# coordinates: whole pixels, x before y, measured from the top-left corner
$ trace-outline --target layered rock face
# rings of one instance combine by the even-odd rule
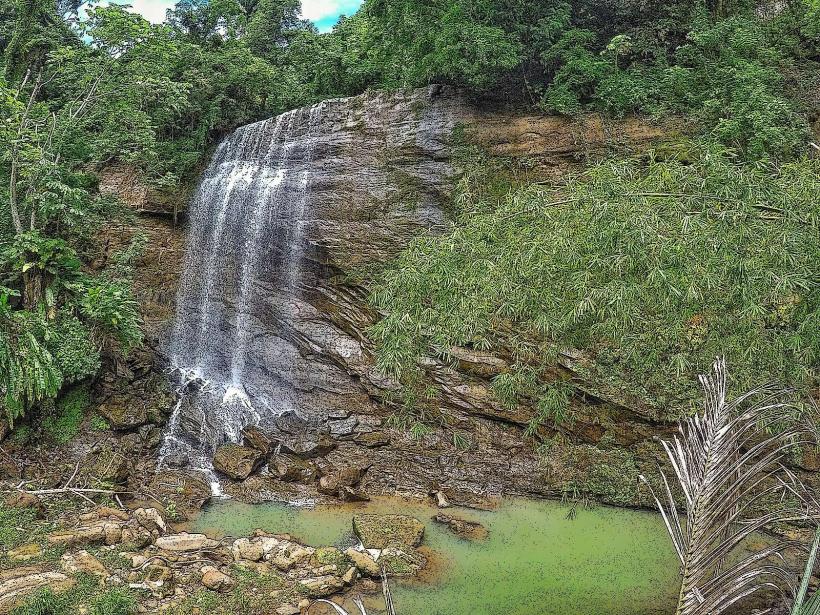
[[[173,422],[180,438],[205,442],[209,453],[225,441],[239,442],[248,423],[260,424],[273,446],[264,453],[272,468],[289,464],[274,457],[281,446],[312,449],[321,435],[335,442],[322,451],[320,467],[294,473],[316,480],[346,466],[369,467],[362,484],[372,492],[441,490],[458,499],[505,493],[548,493],[562,488],[522,434],[534,411],[526,405],[511,411],[501,406],[489,390],[490,378],[507,368],[503,357],[454,349],[457,367],[429,361],[426,371],[439,391],[449,428],[429,432],[419,439],[387,427],[391,395],[399,386],[375,368],[366,330],[378,318],[367,302],[361,273],[386,263],[420,233],[447,231],[450,192],[459,171],[454,158],[454,131],[463,125],[472,140],[497,156],[525,157],[548,177],[556,177],[616,146],[642,147],[669,130],[631,120],[606,125],[595,117],[578,121],[489,109],[454,90],[437,86],[405,93],[368,95],[330,101],[240,129],[219,148],[192,202],[187,225],[187,253],[173,327],[167,322],[165,347],[169,361],[182,371],[208,382],[205,392],[186,396]],[[594,442],[605,436],[626,447],[649,437],[656,429],[626,408],[589,396],[591,405],[575,431],[581,441]],[[586,464],[601,465],[597,457],[584,454]],[[468,437],[454,442],[453,428]],[[297,417],[297,428],[282,415]],[[256,490],[276,489],[257,483]],[[275,470],[264,475],[275,481]]]

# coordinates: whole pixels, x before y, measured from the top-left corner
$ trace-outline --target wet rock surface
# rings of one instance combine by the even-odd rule
[[[225,444],[217,449],[213,459],[213,463],[216,470],[234,479],[241,480],[246,478],[262,463],[263,459],[262,453],[256,449],[235,444]]]

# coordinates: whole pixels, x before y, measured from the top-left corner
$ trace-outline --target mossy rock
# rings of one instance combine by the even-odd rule
[[[107,420],[113,430],[129,430],[134,429],[148,422],[148,413],[145,407],[131,398],[124,396],[114,396],[103,404],[98,409],[98,413]]]
[[[379,564],[389,576],[413,576],[426,566],[427,562],[426,558],[418,551],[414,549],[404,549],[398,546],[392,546],[383,550],[378,561]]]
[[[338,549],[334,547],[324,547],[316,550],[311,559],[311,566],[315,568],[330,565],[336,566],[337,570],[343,572],[352,564],[347,556]]]
[[[398,545],[403,547],[414,548],[421,544],[425,528],[422,522],[415,518],[403,515],[385,515],[363,514],[353,516],[353,527],[354,531],[365,547],[369,549],[384,549],[392,545]]]

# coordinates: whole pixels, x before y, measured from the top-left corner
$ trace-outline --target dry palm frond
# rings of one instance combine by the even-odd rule
[[[725,362],[720,358],[714,363],[712,375],[700,377],[706,397],[703,412],[681,422],[678,436],[662,443],[682,493],[685,519],[680,518],[668,477],[661,471],[662,495],[657,495],[645,478],[640,477],[650,488],[681,563],[681,584],[677,615],[718,615],[734,604],[761,589],[768,588],[794,595],[797,591],[794,574],[782,563],[782,551],[794,544],[781,541],[747,557],[739,557],[737,550],[747,537],[774,523],[807,518],[807,513],[789,504],[792,496],[804,490],[797,479],[782,468],[781,461],[789,449],[809,441],[805,436],[809,427],[796,419],[779,428],[785,417],[801,417],[800,408],[789,401],[785,391],[770,385],[755,389],[731,401],[727,400],[727,380]],[[774,435],[764,435],[771,429]]]
[[[396,615],[396,613],[386,573],[384,569],[382,569],[382,586],[384,599],[387,610],[387,615]]]
[[[396,615],[395,607],[393,603],[392,594],[390,589],[386,572],[382,569],[382,586],[383,594],[387,611],[387,615]],[[349,612],[339,605],[331,601],[323,599],[319,599],[312,604],[320,603],[327,604],[333,607],[336,612],[340,615],[351,615]],[[364,605],[360,598],[354,598],[353,601],[361,615],[368,615]]]

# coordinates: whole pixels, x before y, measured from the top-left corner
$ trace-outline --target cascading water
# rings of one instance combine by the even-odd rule
[[[304,251],[303,220],[310,212],[311,167],[323,108],[321,103],[309,109],[299,109],[239,129],[219,145],[190,205],[190,229],[169,352],[171,365],[180,375],[183,390],[188,392],[173,413],[160,454],[161,463],[183,455],[187,463],[210,474],[215,492],[219,492],[209,459],[214,448],[225,442],[239,442],[243,428],[298,407],[299,391],[290,383],[279,380],[269,364],[257,365],[253,357],[261,351],[252,326],[263,312],[288,309],[287,298],[298,296],[300,267]],[[290,346],[275,336],[264,340],[264,356],[287,362],[293,352]],[[192,429],[181,416],[185,402],[200,406],[201,420]],[[266,299],[273,292],[286,299],[276,306]],[[192,394],[190,383],[197,383]]]

